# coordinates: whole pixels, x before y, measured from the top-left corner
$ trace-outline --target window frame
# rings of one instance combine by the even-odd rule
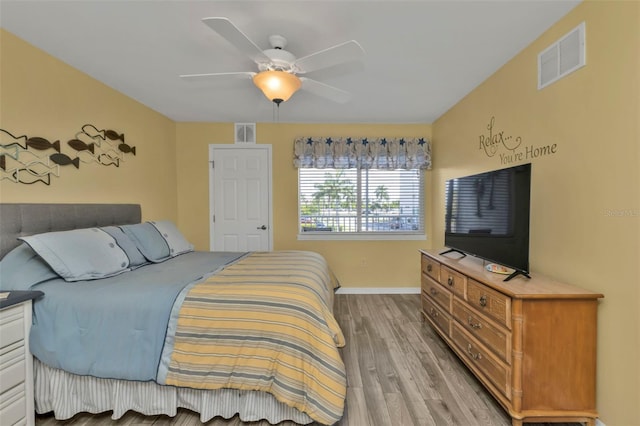
[[[419,168],[407,170],[409,171],[415,171],[419,174],[418,179],[419,184],[417,189],[419,213],[418,212],[422,229],[415,230],[371,231],[342,232],[332,231],[302,231],[303,217],[307,216],[302,214],[301,179],[301,172],[305,168],[298,168],[298,192],[297,196],[298,210],[297,224],[298,228],[297,239],[302,240],[406,240],[426,240],[427,237],[426,232],[427,224],[425,219],[427,207],[426,204],[425,184],[426,176],[425,170]],[[356,189],[356,210],[357,214],[356,219],[359,227],[363,217],[362,200],[362,183],[363,179],[362,172],[371,170],[382,171],[387,171],[382,169],[372,169],[351,168],[343,170],[352,170],[356,171],[357,178]],[[328,169],[312,168],[315,170],[341,170],[339,169]]]

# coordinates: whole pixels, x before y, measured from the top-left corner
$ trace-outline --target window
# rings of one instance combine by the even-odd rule
[[[427,138],[343,137],[299,137],[294,140],[293,162],[299,173],[299,239],[424,239],[424,211],[423,170],[431,169],[431,145]]]
[[[370,235],[391,234],[414,234],[424,236],[424,206],[423,173],[420,169],[399,169],[395,170],[369,169],[339,169],[299,168],[299,223],[301,235],[333,235],[366,234]]]

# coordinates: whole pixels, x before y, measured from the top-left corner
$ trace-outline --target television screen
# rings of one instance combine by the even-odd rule
[[[453,179],[446,181],[445,246],[456,251],[474,256],[512,268],[518,273],[528,276],[530,194],[531,164],[526,164]]]

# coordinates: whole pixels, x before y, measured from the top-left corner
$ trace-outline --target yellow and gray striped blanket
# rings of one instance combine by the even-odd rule
[[[338,348],[345,344],[343,335],[332,313],[333,293],[336,282],[323,257],[313,252],[297,251],[279,251],[275,252],[255,252],[190,289],[180,309],[173,350],[165,383],[170,385],[204,389],[228,388],[269,392],[278,400],[303,412],[321,424],[333,424],[342,417],[346,392],[346,373]]]

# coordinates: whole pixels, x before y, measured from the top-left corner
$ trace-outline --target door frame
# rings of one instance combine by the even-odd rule
[[[273,251],[273,209],[272,186],[272,144],[209,144],[208,150],[209,166],[209,189],[208,193],[209,199],[209,241],[209,250],[214,252],[214,234],[216,225],[214,219],[215,210],[214,191],[215,186],[214,175],[214,167],[212,167],[216,150],[240,149],[245,150],[258,149],[267,151],[267,165],[268,171],[267,175],[268,207],[268,250]]]

